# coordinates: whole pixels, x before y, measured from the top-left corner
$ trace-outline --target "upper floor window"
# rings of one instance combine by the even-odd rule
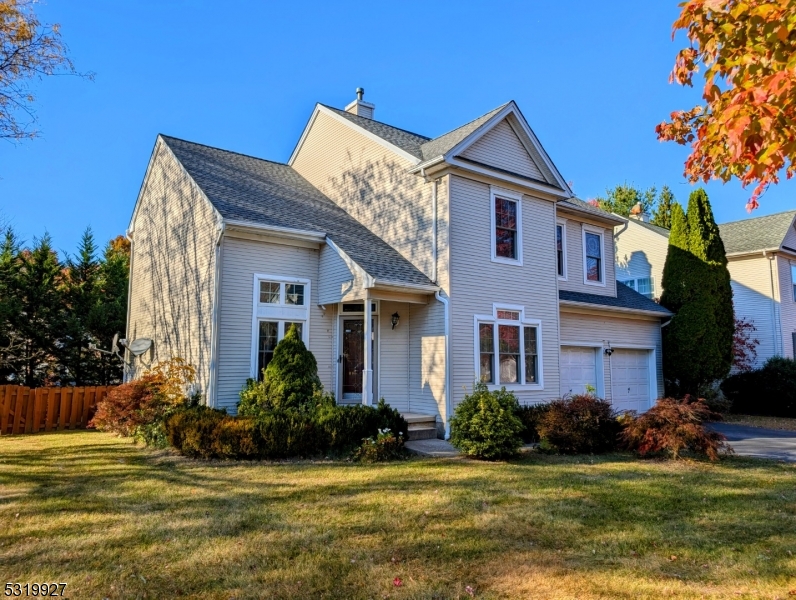
[[[300,306],[304,306],[304,293],[305,285],[301,284],[285,283],[273,281],[260,281],[259,295],[260,303],[267,304],[282,304]]]
[[[514,264],[522,264],[521,195],[493,189],[491,193],[492,249],[492,260],[496,262],[504,262]]]
[[[541,321],[524,318],[524,309],[520,307],[513,311],[495,307],[492,316],[476,316],[476,353],[477,371],[482,382],[497,385],[541,385],[540,347],[541,333]]]
[[[602,230],[584,225],[583,230],[584,262],[584,282],[588,284],[600,285],[604,285],[605,275],[605,268],[603,256],[603,234]]]
[[[566,221],[558,221],[555,228],[556,238],[556,260],[557,274],[559,278],[566,279]]]
[[[796,264],[791,263],[791,275],[792,281],[793,295],[793,299],[795,303],[796,301]]]

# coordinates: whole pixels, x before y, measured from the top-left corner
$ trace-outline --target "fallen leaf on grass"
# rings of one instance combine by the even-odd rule
[[[465,591],[469,596],[474,597],[475,595],[475,591],[473,587],[468,585],[468,586],[465,587]]]
[[[403,581],[398,577],[396,577],[393,581],[393,585],[396,587],[400,587],[403,585]]]
[[[677,556],[676,555],[672,555],[669,557],[669,561],[673,561],[672,562],[677,560]]]

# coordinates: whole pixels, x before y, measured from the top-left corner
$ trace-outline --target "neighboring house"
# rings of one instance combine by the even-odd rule
[[[289,325],[294,323],[317,360],[321,382],[341,403],[372,403],[381,397],[405,414],[422,415],[441,433],[447,430],[452,411],[477,379],[512,390],[522,403],[542,402],[593,387],[619,409],[647,409],[662,391],[660,322],[671,313],[616,281],[612,231],[625,220],[576,199],[513,101],[434,140],[373,120],[374,107],[360,96],[343,111],[317,104],[288,163],[282,164],[168,137],[158,136],[129,227],[132,249],[128,336],[155,340],[151,352],[137,361],[126,377],[135,377],[143,364],[177,355],[198,366],[198,386],[209,405],[234,411],[246,379],[260,374]]]
[[[754,335],[760,342],[755,366],[760,366],[771,356],[794,357],[796,342],[796,210],[767,216],[747,219],[719,225],[720,233],[726,252],[733,291],[735,316],[753,322],[756,329]],[[648,216],[639,214],[631,217],[626,224],[615,229],[616,245],[617,278],[634,281],[637,290],[645,291],[643,282],[650,278],[654,289],[653,296],[659,298],[661,291],[660,284],[668,246],[668,230],[647,223]]]

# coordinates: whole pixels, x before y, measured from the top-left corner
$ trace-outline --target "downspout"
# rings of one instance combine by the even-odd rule
[[[215,407],[217,404],[217,385],[218,377],[217,373],[218,353],[218,337],[220,283],[221,271],[221,256],[222,252],[221,245],[222,239],[225,232],[225,224],[223,220],[218,228],[218,236],[215,245],[215,251],[214,280],[211,335],[210,378],[209,383],[209,387],[206,401],[208,406]]]
[[[438,229],[437,223],[438,205],[438,179],[435,179],[432,183],[432,275],[431,280],[436,284],[438,275],[437,273],[438,247],[437,241]]]
[[[133,249],[133,237],[132,232],[128,229],[125,233],[125,237],[130,243],[130,262],[128,276],[127,312],[125,338],[129,340],[130,332],[130,326],[132,291],[134,254]],[[127,365],[130,358],[127,344],[124,348],[122,371],[123,370],[122,382],[125,383],[128,381],[129,370]]]
[[[774,344],[774,355],[779,357],[780,353],[778,347],[778,338],[781,343],[781,329],[777,323],[776,299],[772,264],[776,256],[770,256],[764,249],[763,256],[769,260],[770,285],[771,289],[772,327],[772,332]]]
[[[441,295],[441,291],[436,291],[434,297],[444,305],[444,324],[445,346],[445,399],[446,415],[444,440],[450,439],[450,422],[452,409],[451,392],[451,376],[452,366],[450,362],[451,353],[450,348],[450,319],[449,300]]]

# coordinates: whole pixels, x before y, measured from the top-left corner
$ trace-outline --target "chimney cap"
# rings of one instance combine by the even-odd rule
[[[360,87],[359,86],[356,90],[357,99],[361,101],[363,100],[364,92],[365,92],[364,88]]]

